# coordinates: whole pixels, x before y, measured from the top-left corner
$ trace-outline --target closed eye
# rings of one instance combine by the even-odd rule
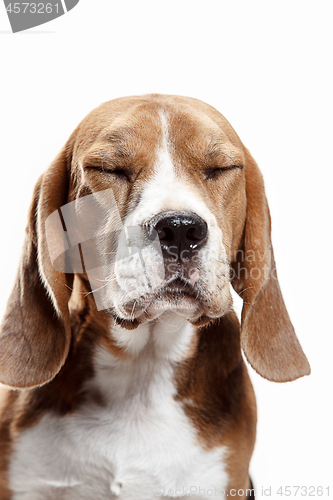
[[[215,179],[225,172],[231,170],[238,168],[239,169],[243,169],[243,166],[241,165],[230,165],[232,166],[222,167],[216,167],[208,169],[205,170],[205,173],[206,179],[211,180]]]
[[[118,178],[122,178],[128,180],[130,180],[130,174],[127,170],[119,168],[113,169],[106,168],[93,166],[86,165],[84,168],[88,170],[91,170],[99,172],[104,174],[117,176]]]

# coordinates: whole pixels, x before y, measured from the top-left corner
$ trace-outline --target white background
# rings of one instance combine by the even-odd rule
[[[282,1],[170,1],[81,0],[77,7],[63,17],[24,33],[12,35],[2,2],[0,6],[1,91],[0,96],[1,183],[0,312],[4,310],[18,264],[28,208],[34,183],[55,156],[81,119],[101,102],[120,96],[153,92],[193,96],[211,104],[225,115],[258,162],[264,175],[273,224],[273,242],[282,291],[298,336],[312,367],[312,375],[292,383],[276,384],[262,379],[249,368],[258,401],[258,436],[250,470],[260,499],[262,487],[272,487],[272,498],[280,498],[275,492],[280,485],[329,486],[333,497],[332,460],[332,322],[331,318],[332,274],[332,49],[332,2]]]

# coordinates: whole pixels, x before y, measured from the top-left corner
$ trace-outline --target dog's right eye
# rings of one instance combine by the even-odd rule
[[[122,178],[129,181],[130,179],[129,172],[124,169],[119,168],[115,169],[111,169],[102,167],[91,166],[87,165],[84,168],[87,170],[94,171],[108,175],[114,175],[118,177],[118,178]]]

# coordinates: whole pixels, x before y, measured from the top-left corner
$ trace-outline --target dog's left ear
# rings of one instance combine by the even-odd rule
[[[242,251],[237,253],[237,256],[242,255],[242,260],[233,264],[236,277],[235,282],[235,288],[244,301],[243,305],[241,331],[241,344],[246,357],[250,364],[260,375],[269,380],[279,382],[289,381],[310,374],[310,366],[297,338],[284,303],[276,273],[274,257],[271,240],[271,226],[270,215],[265,193],[262,175],[257,165],[246,149],[246,162],[245,166],[246,184],[247,210]]]
[[[70,291],[66,284],[70,285],[71,276],[54,270],[51,263],[46,238],[45,222],[49,215],[66,203],[68,195],[69,171],[66,147],[61,152],[38,182],[35,188],[33,199],[30,209],[23,252],[15,284],[7,306],[0,330],[0,382],[15,388],[28,388],[44,384],[53,378],[64,364],[69,350],[71,334],[68,304]]]

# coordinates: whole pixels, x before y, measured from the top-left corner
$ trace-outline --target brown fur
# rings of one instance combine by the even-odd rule
[[[109,187],[111,178],[98,171],[99,167],[124,169],[127,177],[115,176],[112,185],[122,217],[136,206],[144,184],[152,173],[155,159],[155,146],[161,139],[158,111],[162,108],[168,116],[173,160],[178,173],[202,197],[221,227],[229,260],[236,272],[233,284],[244,300],[241,330],[232,312],[212,324],[198,329],[192,355],[177,366],[174,377],[178,388],[177,401],[184,406],[186,414],[197,430],[200,443],[206,450],[221,444],[227,445],[230,452],[227,464],[230,480],[229,488],[249,488],[248,467],[255,440],[256,411],[253,391],[241,354],[241,346],[254,369],[263,376],[274,381],[291,380],[310,373],[309,365],[295,334],[285,307],[276,276],[270,233],[270,219],[262,177],[256,164],[230,125],[216,110],[198,100],[182,97],[153,95],[118,99],[95,109],[78,127],[54,162],[37,183],[29,215],[26,239],[17,279],[2,323],[0,335],[0,382],[15,388],[36,388],[19,392],[9,391],[4,400],[0,426],[0,493],[4,500],[10,499],[6,478],[13,440],[22,429],[36,424],[44,413],[51,411],[60,416],[74,411],[89,399],[103,406],[101,395],[81,392],[84,382],[93,376],[92,356],[96,345],[102,343],[117,356],[128,356],[109,336],[111,318],[102,311],[97,312],[91,294],[86,297],[81,293],[90,291],[86,275],[76,275],[72,297],[73,277],[53,270],[47,250],[44,223],[50,214],[71,200]],[[244,167],[227,170],[222,178],[215,182],[206,182],[203,177],[203,169],[234,166]],[[253,277],[252,269],[261,272],[259,277]],[[255,259],[248,259],[248,251],[254,252]]]
[[[222,444],[227,446],[229,451],[228,460],[228,471],[230,479],[230,488],[248,488],[248,459],[252,453],[255,441],[256,409],[254,394],[245,365],[242,359],[240,348],[240,336],[238,320],[233,313],[229,313],[214,325],[202,328],[198,333],[199,339],[197,351],[193,356],[178,367],[177,379],[178,385],[178,400],[184,403],[186,413],[193,422],[198,432],[199,441],[208,449]]]

